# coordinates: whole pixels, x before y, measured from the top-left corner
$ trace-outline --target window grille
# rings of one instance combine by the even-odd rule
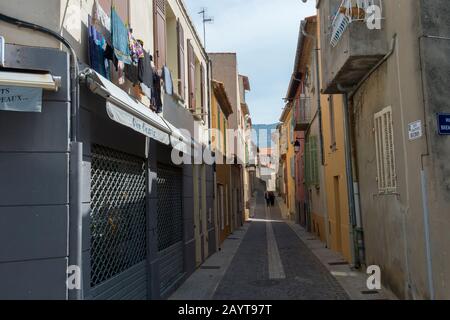
[[[377,174],[378,188],[380,193],[395,193],[397,190],[397,181],[395,161],[395,154],[393,130],[392,107],[388,107],[374,115],[374,126],[377,165]]]

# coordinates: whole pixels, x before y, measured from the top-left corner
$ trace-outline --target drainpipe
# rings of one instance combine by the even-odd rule
[[[67,39],[56,32],[44,27],[8,16],[0,13],[0,21],[14,25],[20,28],[24,28],[43,33],[54,38],[64,45],[69,51],[71,57],[70,68],[71,115],[71,124],[70,133],[71,131],[69,172],[69,247],[69,253],[68,262],[69,266],[78,266],[82,271],[82,212],[81,208],[82,172],[82,159],[83,147],[79,140],[79,115],[80,111],[79,96],[79,69],[77,56],[75,51]],[[82,290],[68,290],[68,300],[79,300],[83,299]],[[81,286],[83,281],[81,279]]]
[[[347,181],[348,197],[350,218],[351,228],[349,236],[350,236],[350,241],[352,256],[352,265],[358,269],[361,265],[361,260],[359,246],[357,242],[363,241],[356,241],[356,228],[362,229],[361,225],[358,226],[358,222],[357,215],[355,201],[355,190],[354,185],[352,153],[351,138],[350,122],[349,105],[349,100],[348,95],[346,92],[344,95],[344,137],[345,149],[346,157],[345,155],[346,171]]]

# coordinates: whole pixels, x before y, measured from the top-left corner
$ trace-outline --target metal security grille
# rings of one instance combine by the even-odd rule
[[[157,176],[158,174],[158,200],[157,217],[158,239],[158,248],[160,252],[183,240],[183,223],[182,200],[182,171],[176,168],[162,165],[158,165]]]
[[[93,144],[92,151],[91,194],[91,287],[97,286],[136,265],[146,259],[146,179],[145,160],[128,154]]]

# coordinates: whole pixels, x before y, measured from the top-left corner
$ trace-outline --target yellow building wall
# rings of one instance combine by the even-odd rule
[[[322,242],[326,243],[327,240],[326,235],[326,229],[325,220],[324,216],[320,214],[312,213],[312,229],[313,233],[317,235]]]
[[[224,228],[222,231],[219,226],[218,234],[219,245],[221,245],[226,238],[231,234],[231,195],[230,191],[231,183],[231,165],[223,164],[217,164],[216,169],[216,183],[223,186],[224,194]],[[211,103],[211,129],[218,129],[219,119],[220,117],[220,135],[213,138],[212,145],[212,150],[216,151],[216,157],[224,156],[226,153],[226,147],[227,141],[225,137],[226,131],[228,127],[228,122],[214,94]],[[220,219],[218,209],[218,203],[216,203],[216,219]],[[218,190],[216,190],[216,201],[219,201],[218,196]]]
[[[333,250],[341,253],[349,263],[352,259],[351,244],[350,231],[351,233],[347,185],[346,164],[345,162],[346,156],[344,136],[344,111],[343,96],[339,95],[333,95],[335,144],[332,148],[332,133],[330,101],[328,95],[321,95],[324,158],[325,162],[324,173],[326,193],[327,213],[327,217],[328,221],[324,221],[325,225],[321,233],[328,229],[328,244]],[[320,44],[321,29],[322,24],[318,22],[317,35]],[[319,62],[320,73],[322,73],[321,58]],[[322,20],[318,14],[318,21]]]
[[[325,160],[325,179],[328,214],[329,232],[329,244],[333,250],[342,253],[347,261],[351,261],[352,256],[350,242],[350,226],[348,197],[346,167],[345,160],[344,123],[343,97],[336,94],[333,98],[335,136],[336,146],[332,148],[331,134],[332,129],[330,120],[331,116],[330,107],[330,102],[327,96],[322,96],[323,113],[322,116],[324,140]]]

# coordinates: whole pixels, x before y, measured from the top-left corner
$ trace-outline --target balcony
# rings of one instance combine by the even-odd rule
[[[295,115],[295,125],[294,130],[297,131],[306,131],[309,127],[312,120],[312,116],[311,99],[310,97],[302,96],[301,97],[295,100],[294,99]]]
[[[319,12],[322,17],[329,18],[329,27],[321,30],[321,41],[323,74],[322,85],[326,94],[335,94],[342,93],[341,87],[352,87],[358,84],[363,78],[388,52],[388,43],[383,25],[382,14],[382,0],[330,0],[320,2]],[[371,8],[376,8],[375,12]]]

